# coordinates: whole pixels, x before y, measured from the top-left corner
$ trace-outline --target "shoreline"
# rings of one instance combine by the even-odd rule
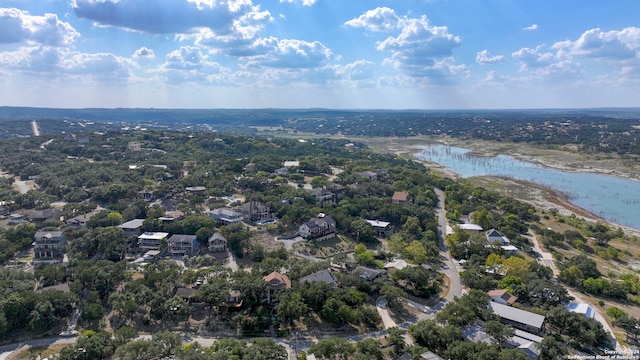
[[[497,179],[503,182],[512,182],[525,188],[538,190],[545,195],[534,200],[519,199],[522,201],[532,203],[535,207],[547,210],[555,207],[566,210],[566,213],[573,213],[577,216],[581,217],[588,221],[593,222],[600,221],[608,224],[613,227],[619,227],[628,234],[640,236],[640,229],[616,223],[605,219],[571,202],[568,196],[560,191],[549,187],[531,182],[503,176],[488,175],[474,177],[480,179],[485,179],[496,182],[490,179]],[[396,152],[400,155],[409,155],[412,160],[419,162],[448,178],[459,179],[463,177],[451,170],[443,164],[427,161],[416,157],[416,151],[408,151]],[[540,162],[534,162],[539,165],[551,169],[562,171],[571,171]],[[418,150],[421,145],[412,145],[404,149]],[[616,176],[601,172],[591,172],[603,175]],[[511,156],[519,160],[528,161],[526,158],[519,158]],[[580,171],[574,170],[571,172],[580,173]],[[627,178],[630,180],[637,180],[632,178]],[[456,146],[458,145],[444,144],[447,145]],[[496,156],[487,154],[486,156]],[[515,198],[519,197],[511,195]]]

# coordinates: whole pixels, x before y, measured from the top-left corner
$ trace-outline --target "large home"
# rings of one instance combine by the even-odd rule
[[[223,207],[221,208],[217,208],[209,212],[209,216],[215,220],[217,224],[226,225],[241,222],[243,219],[243,215],[239,212],[233,210],[229,208]]]
[[[316,218],[312,218],[307,222],[303,224],[299,227],[299,232],[302,237],[306,239],[320,239],[327,238],[335,236],[336,226],[336,222],[329,216],[323,215],[325,214],[321,214]]]
[[[372,227],[373,230],[376,236],[381,237],[389,237],[393,234],[393,230],[392,227],[389,222],[387,222],[376,220],[366,220]]]
[[[539,334],[542,332],[545,319],[545,316],[537,314],[506,305],[501,304],[497,302],[489,301],[489,307],[494,313],[500,317],[501,322],[513,326],[514,328],[535,334]]]
[[[376,278],[386,276],[386,271],[381,269],[373,268],[362,266],[357,266],[351,273],[358,276],[362,279],[370,282],[374,281]]]
[[[291,288],[291,282],[289,278],[285,275],[281,274],[275,271],[267,275],[262,278],[268,283],[267,290],[266,298],[268,303],[272,303],[278,300],[279,293],[285,290]]]
[[[118,226],[123,230],[124,236],[126,238],[127,238],[140,235],[142,232],[142,226],[145,220],[146,219],[135,219],[128,221]]]
[[[63,256],[63,250],[66,243],[66,236],[64,232],[60,231],[37,231],[34,236],[34,262],[55,262],[60,260]]]
[[[335,204],[336,200],[336,195],[325,187],[320,188],[314,188],[309,191],[314,198],[316,203],[320,206],[327,204]]]
[[[515,302],[517,301],[517,297],[511,294],[502,288],[501,290],[493,290],[486,292],[489,296],[491,301],[499,303],[505,305],[511,305]]]
[[[162,245],[163,241],[166,240],[169,234],[165,232],[145,232],[138,236],[138,246],[141,250],[145,251],[150,250],[159,250]]]
[[[40,228],[44,227],[44,222],[48,220],[60,220],[60,210],[52,208],[41,210],[25,210],[21,212],[28,220],[34,224],[36,228]]]
[[[191,255],[197,248],[197,239],[195,235],[173,234],[168,239],[168,244],[169,252],[174,256],[180,256]]]
[[[392,203],[404,205],[412,203],[412,199],[408,192],[399,191],[395,191],[392,197]]]
[[[328,284],[331,289],[335,289],[338,287],[338,283],[336,279],[332,273],[328,268],[323,270],[319,271],[306,276],[299,279],[299,282],[303,283],[312,282],[320,282]]]
[[[250,201],[243,204],[237,209],[243,217],[245,221],[249,221],[251,222],[255,221],[271,219],[272,215],[269,206],[263,203],[256,201]]]
[[[502,246],[506,246],[510,245],[510,242],[508,238],[504,236],[498,231],[495,229],[490,229],[485,233],[488,246],[489,245],[493,245],[497,242]]]
[[[86,226],[88,221],[95,215],[105,209],[101,207],[99,207],[94,210],[88,213],[81,215],[65,220],[65,224],[66,224],[71,228],[75,230],[82,228]]]
[[[209,251],[214,252],[220,252],[227,251],[228,247],[228,242],[226,238],[220,233],[216,232],[210,236],[208,240],[208,247]]]

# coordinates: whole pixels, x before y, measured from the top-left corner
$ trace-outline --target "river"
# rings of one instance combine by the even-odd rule
[[[640,230],[640,181],[618,177],[598,174],[562,171],[544,167],[528,162],[522,161],[506,155],[500,155],[493,157],[481,157],[469,155],[470,150],[465,148],[442,145],[420,146],[421,151],[414,155],[417,159],[440,164],[464,178],[476,176],[501,176],[530,182],[542,185],[564,193],[572,203],[608,221]]]

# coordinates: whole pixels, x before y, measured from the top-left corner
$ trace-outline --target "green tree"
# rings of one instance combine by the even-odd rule
[[[308,306],[304,303],[303,298],[301,294],[297,292],[288,291],[280,294],[280,301],[276,307],[276,316],[284,322],[290,324],[304,315],[308,312]]]
[[[330,360],[347,360],[353,351],[353,347],[346,338],[330,337],[332,338],[321,339],[310,347],[309,352],[315,355],[317,358]]]

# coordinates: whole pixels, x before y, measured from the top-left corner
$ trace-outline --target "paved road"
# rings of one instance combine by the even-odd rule
[[[445,265],[441,270],[450,280],[450,286],[449,291],[445,297],[446,301],[451,301],[456,297],[460,297],[462,294],[462,287],[457,266],[447,249],[445,244],[444,237],[446,235],[447,221],[445,211],[445,196],[444,192],[434,187],[434,191],[439,199],[439,203],[436,209],[436,214],[438,218],[438,243],[441,253],[441,257]]]
[[[529,235],[534,245],[533,247],[534,251],[538,253],[537,262],[552,269],[554,276],[558,277],[559,271],[554,262],[552,254],[548,252],[543,252],[540,247],[536,235],[530,230]],[[590,303],[591,308],[595,311],[595,319],[602,324],[603,328],[613,336],[614,333],[611,327],[607,322],[598,307]],[[570,296],[574,297],[576,301],[589,304],[582,297],[581,294],[575,292],[570,289],[565,287],[567,290]],[[628,349],[616,341],[616,349],[620,354],[624,354]]]

